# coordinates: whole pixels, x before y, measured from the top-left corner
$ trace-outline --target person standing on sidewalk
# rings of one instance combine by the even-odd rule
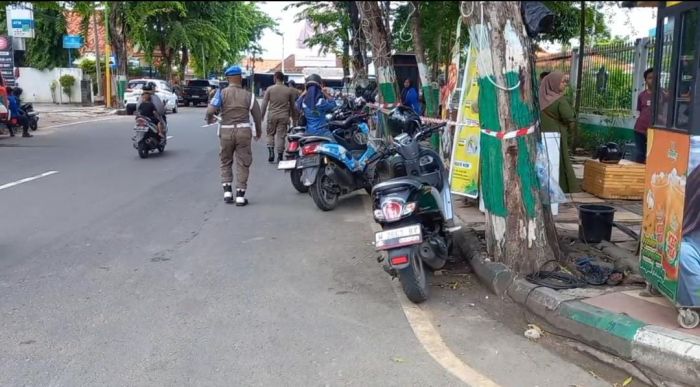
[[[220,143],[220,160],[221,176],[224,193],[224,202],[233,203],[232,187],[233,177],[232,167],[235,156],[236,172],[236,195],[235,202],[236,206],[246,206],[249,202],[245,197],[250,167],[253,161],[252,157],[251,142],[254,135],[257,142],[260,138],[262,129],[261,122],[261,111],[253,93],[242,88],[242,72],[239,66],[231,66],[224,72],[230,85],[224,89],[219,89],[210,102],[206,115],[206,121],[209,125],[215,121],[214,114],[219,111],[221,118],[218,134]]]
[[[283,155],[287,131],[295,102],[295,94],[292,89],[284,85],[284,75],[281,71],[274,74],[275,85],[267,89],[264,95],[262,106],[262,118],[267,114],[267,144],[269,155],[268,162],[273,163],[276,150],[278,162],[283,160]]]
[[[652,118],[652,107],[654,76],[654,72],[651,67],[644,72],[645,90],[640,93],[637,100],[637,110],[639,114],[634,127],[634,138],[636,154],[634,162],[645,164],[646,162],[647,138],[647,131],[651,124]]]

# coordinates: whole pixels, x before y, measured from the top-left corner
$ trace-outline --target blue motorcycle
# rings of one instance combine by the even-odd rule
[[[301,139],[300,159],[296,167],[303,170],[301,177],[302,184],[308,188],[312,198],[317,207],[323,211],[333,210],[337,205],[340,196],[364,188],[369,194],[378,177],[374,163],[381,158],[376,147],[369,139],[369,128],[366,122],[358,122],[356,130],[352,131],[354,138],[349,142],[339,140],[337,135],[332,138],[317,136],[307,136]]]

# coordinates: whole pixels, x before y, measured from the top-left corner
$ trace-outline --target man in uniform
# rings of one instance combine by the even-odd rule
[[[301,91],[297,88],[296,83],[292,80],[288,81],[288,86],[292,92],[295,103],[296,103],[296,101],[299,97],[301,93]],[[298,126],[299,117],[299,113],[296,109],[292,109],[292,126]]]
[[[251,92],[242,88],[241,68],[237,66],[232,66],[225,71],[229,86],[224,89],[219,89],[211,101],[206,114],[206,121],[210,124],[214,122],[214,114],[220,111],[221,121],[219,125],[221,175],[224,192],[224,202],[233,203],[232,186],[233,179],[232,167],[235,157],[236,171],[236,193],[235,202],[236,206],[245,206],[248,202],[245,196],[249,174],[249,169],[252,163],[251,141],[254,134],[256,141],[260,139],[262,127],[261,122],[261,113],[259,105]],[[254,122],[251,122],[251,115]]]
[[[288,87],[283,84],[284,80],[284,76],[282,72],[276,72],[274,75],[275,85],[267,89],[264,95],[262,107],[262,118],[267,112],[267,144],[269,155],[268,162],[273,163],[275,149],[277,153],[278,161],[282,161],[287,130],[295,102],[295,93]]]

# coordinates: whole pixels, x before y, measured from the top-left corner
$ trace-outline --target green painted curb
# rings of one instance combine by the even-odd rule
[[[561,304],[558,309],[559,315],[566,318],[608,333],[626,341],[633,341],[638,331],[648,324],[623,314],[615,313],[578,301],[569,301]]]

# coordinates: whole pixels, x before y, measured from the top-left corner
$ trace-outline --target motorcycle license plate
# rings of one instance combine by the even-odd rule
[[[320,165],[320,155],[316,154],[315,155],[303,157],[299,159],[298,160],[297,168],[302,168],[315,167]]]
[[[422,233],[420,224],[416,224],[400,228],[381,231],[375,234],[375,248],[378,250],[385,250],[416,244],[422,243]]]
[[[283,160],[285,161],[280,161],[278,165],[278,169],[283,170],[291,169],[295,169],[297,164],[297,160]]]

